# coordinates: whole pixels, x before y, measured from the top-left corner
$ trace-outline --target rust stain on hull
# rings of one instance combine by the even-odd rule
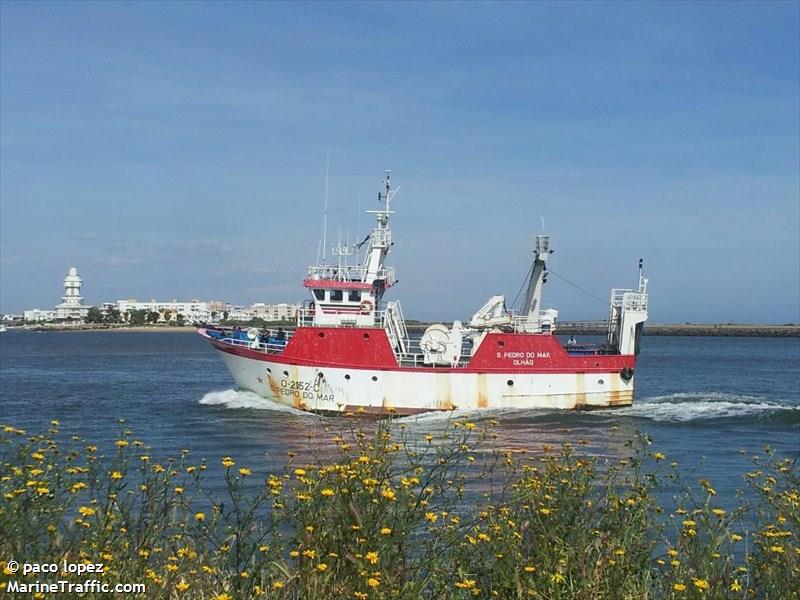
[[[279,401],[281,398],[281,389],[278,383],[271,374],[268,374],[268,385],[273,395],[274,399]]]
[[[437,374],[436,378],[437,388],[437,392],[436,409],[441,410],[453,410],[454,406],[452,401],[451,378],[445,375]]]
[[[575,408],[577,410],[581,410],[585,408],[587,403],[586,384],[585,380],[586,374],[584,373],[576,373],[576,381]]]
[[[477,375],[477,385],[478,389],[477,398],[477,408],[488,408],[488,399],[487,386],[486,375],[481,373]]]

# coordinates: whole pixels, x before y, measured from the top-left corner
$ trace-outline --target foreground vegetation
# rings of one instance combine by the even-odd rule
[[[743,475],[746,492],[723,507],[711,482],[687,483],[671,459],[652,449],[644,439],[631,443],[624,456],[601,460],[583,453],[580,443],[534,453],[492,449],[493,423],[454,421],[436,435],[411,435],[404,425],[389,420],[376,424],[350,419],[337,431],[328,431],[319,452],[302,457],[288,456],[283,471],[260,476],[231,456],[217,457],[212,465],[194,459],[189,451],[161,462],[129,431],[122,429],[114,451],[102,457],[89,441],[61,435],[56,421],[46,433],[32,435],[8,425],[0,432],[0,556],[4,592],[11,581],[53,581],[63,577],[11,574],[7,561],[104,563],[103,581],[147,583],[146,598],[300,598],[305,599],[454,598],[798,598],[800,575],[800,479],[796,461],[776,458],[767,448]],[[219,496],[209,493],[210,470],[224,472],[225,492]],[[658,501],[671,496],[665,507]]]

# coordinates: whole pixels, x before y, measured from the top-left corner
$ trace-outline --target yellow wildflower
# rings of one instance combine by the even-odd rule
[[[328,569],[328,565],[324,563],[319,563],[316,568],[318,571],[323,572]]]
[[[673,590],[681,592],[686,590],[686,585],[682,583],[675,583],[673,586]]]
[[[731,584],[730,586],[730,590],[734,592],[738,592],[741,591],[742,587],[739,581],[738,580],[734,580]]]
[[[230,468],[234,466],[235,465],[235,461],[229,456],[222,458],[222,465],[226,467],[226,468]]]
[[[194,517],[196,521],[201,522],[205,519],[205,514],[202,512],[199,512],[195,513]]]
[[[392,529],[387,527],[384,527],[380,529],[380,534],[383,535],[391,535],[392,531]]]
[[[329,488],[325,488],[320,492],[322,496],[329,497],[334,495],[335,494],[334,490],[333,490]]]
[[[709,582],[705,579],[693,578],[692,580],[695,587],[700,590],[705,590],[709,589]]]
[[[365,559],[371,564],[376,564],[379,562],[379,558],[378,553],[374,551],[370,551],[365,555]]]
[[[245,467],[239,469],[239,474],[244,477],[246,477],[252,474],[251,470]]]
[[[118,471],[113,471],[110,475],[112,479],[117,480],[122,479],[123,475]]]
[[[426,512],[425,515],[425,519],[430,522],[433,523],[437,521],[438,517],[439,516],[435,513],[431,512]]]
[[[83,516],[91,516],[95,514],[96,510],[93,508],[85,506],[80,506],[77,512]]]
[[[380,585],[380,581],[374,577],[370,577],[367,581],[367,585],[370,587],[375,588],[379,586]]]

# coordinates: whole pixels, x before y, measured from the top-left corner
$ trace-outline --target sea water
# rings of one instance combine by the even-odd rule
[[[59,419],[63,433],[78,434],[109,452],[124,426],[151,448],[152,460],[178,454],[188,448],[195,459],[206,458],[212,466],[228,454],[257,473],[275,472],[284,465],[288,452],[302,453],[342,425],[342,418],[316,416],[285,407],[245,391],[237,391],[223,363],[209,345],[194,333],[42,332],[11,331],[0,335],[0,422],[34,432],[48,428],[51,419]],[[547,410],[495,410],[467,413],[434,413],[401,419],[406,431],[419,436],[441,429],[450,418],[464,416],[477,423],[496,419],[494,447],[540,451],[543,446],[585,440],[585,450],[601,457],[623,456],[627,451],[625,444],[641,431],[652,439],[652,447],[680,464],[693,479],[708,478],[723,498],[743,486],[742,476],[750,467],[749,456],[769,445],[781,456],[796,457],[800,454],[800,338],[645,337],[637,366],[635,405],[628,408],[583,412]],[[212,488],[221,486],[220,470],[212,467],[207,475]]]

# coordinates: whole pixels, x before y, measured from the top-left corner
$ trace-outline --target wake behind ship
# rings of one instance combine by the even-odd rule
[[[556,336],[558,310],[540,308],[550,252],[549,235],[537,235],[524,306],[519,313],[507,310],[504,296],[494,296],[465,324],[457,320],[449,327],[440,323],[430,326],[418,341],[410,339],[399,302],[383,300],[396,281],[395,269],[384,264],[393,243],[389,222],[394,194],[387,171],[383,190],[378,196],[382,209],[368,212],[375,215],[377,225],[361,244],[333,249],[338,264],[319,263],[309,268],[304,284],[311,296],[298,311],[296,331],[250,329],[246,332],[212,328],[197,330],[219,352],[239,387],[302,410],[327,413],[355,412],[412,414],[435,410],[506,408],[547,408],[576,409],[627,406],[633,403],[636,359],[642,327],[647,318],[647,283],[639,263],[639,289],[613,289],[611,295],[606,343],[595,345],[562,344]]]

